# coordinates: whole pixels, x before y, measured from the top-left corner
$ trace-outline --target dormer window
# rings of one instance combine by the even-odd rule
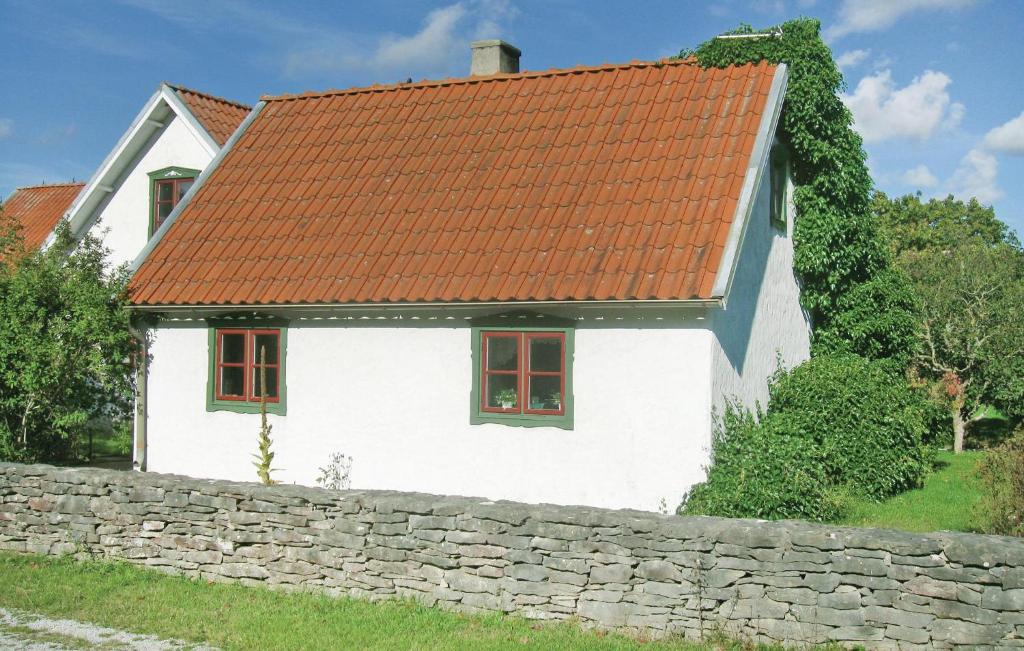
[[[772,148],[769,165],[770,169],[770,186],[771,194],[770,217],[772,225],[782,230],[786,229],[787,224],[789,172],[789,159],[785,148],[778,144]]]
[[[169,167],[149,173],[151,181],[151,200],[149,224],[149,235],[152,236],[160,227],[192,186],[199,173],[198,170],[176,167]]]

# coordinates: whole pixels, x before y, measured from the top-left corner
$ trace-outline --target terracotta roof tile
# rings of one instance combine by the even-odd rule
[[[30,250],[40,247],[70,207],[84,186],[80,181],[74,183],[50,184],[18,188],[3,204],[3,212],[8,218],[12,218],[19,224],[25,247]]]
[[[251,107],[243,104],[190,89],[180,86],[168,84],[177,94],[218,145],[223,146],[227,140],[251,111]]]
[[[707,71],[689,62],[668,61],[514,74],[263,98],[267,103],[157,245],[132,280],[133,302],[142,305],[278,304],[709,298],[775,70],[767,63]]]

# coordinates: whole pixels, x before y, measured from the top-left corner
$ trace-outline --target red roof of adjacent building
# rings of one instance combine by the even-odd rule
[[[18,188],[4,203],[2,207],[6,217],[14,219],[20,226],[21,233],[26,249],[33,250],[41,246],[60,220],[70,207],[84,185],[80,182],[41,185]]]
[[[227,140],[251,111],[251,107],[243,104],[183,87],[169,84],[175,91],[196,118],[220,146],[224,145]]]
[[[709,298],[736,207],[775,71],[768,63],[707,70],[684,60],[497,75],[265,98],[263,108],[150,253],[132,280],[133,300],[138,305],[236,305]]]

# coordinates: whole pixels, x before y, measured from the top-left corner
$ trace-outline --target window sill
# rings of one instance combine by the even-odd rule
[[[206,411],[210,412],[225,411],[248,414],[260,414],[260,404],[241,401],[233,401],[215,400],[208,402]],[[283,401],[274,403],[267,403],[266,408],[267,413],[280,416],[286,416],[286,406]]]
[[[571,415],[554,416],[550,415],[483,413],[477,413],[471,414],[470,425],[476,425],[488,423],[516,427],[552,427],[567,430],[573,430],[573,420]]]

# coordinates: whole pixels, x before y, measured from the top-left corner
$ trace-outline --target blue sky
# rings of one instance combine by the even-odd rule
[[[1024,3],[1014,0],[755,0],[604,2],[596,0],[420,0],[357,2],[244,2],[240,0],[119,0],[101,4],[72,1],[0,0],[0,78],[4,79],[0,112],[0,196],[5,197],[19,185],[89,178],[162,79],[252,104],[261,95],[467,74],[471,39],[501,37],[522,48],[524,70],[664,57],[744,22],[760,27],[801,15],[817,17],[849,84],[844,98],[857,118],[877,187],[895,195],[919,190],[926,196],[977,196],[1022,234],[1024,229],[1024,65]]]

